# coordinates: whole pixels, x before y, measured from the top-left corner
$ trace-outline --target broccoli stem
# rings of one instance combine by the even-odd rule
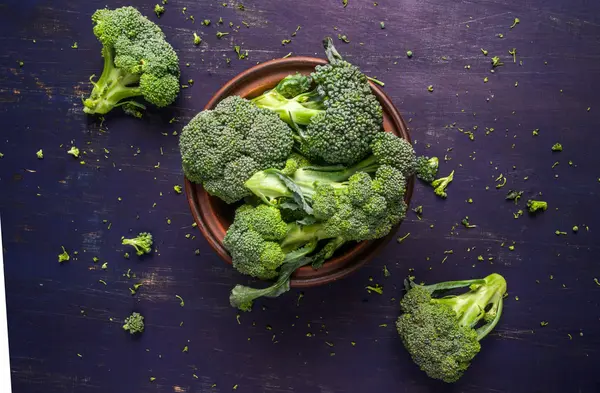
[[[323,230],[323,226],[319,223],[310,225],[301,225],[294,223],[290,223],[288,226],[288,232],[284,240],[280,244],[282,250],[286,253],[308,244],[315,243],[328,237]]]
[[[277,89],[273,89],[253,99],[252,102],[259,107],[268,109],[278,114],[282,120],[293,126],[296,125],[308,125],[313,117],[318,114],[324,112],[322,108],[322,102],[318,101],[316,93],[312,92],[304,93],[291,99],[284,97]]]
[[[431,292],[466,287],[472,289],[468,292],[457,296],[452,296],[441,298],[433,298],[432,302],[448,305],[456,312],[461,326],[473,328],[477,331],[478,340],[480,340],[493,330],[500,318],[503,306],[503,295],[506,291],[506,281],[501,275],[493,273],[482,280],[471,280],[446,282],[426,287],[424,288]],[[476,330],[476,325],[484,319],[485,324]]]
[[[94,87],[89,97],[84,102],[84,112],[90,114],[106,114],[116,106],[126,103],[121,101],[136,97],[142,96],[142,91],[138,85],[140,80],[139,75],[128,73],[114,66],[114,56],[113,51],[103,46],[102,53],[104,60],[104,66],[102,74],[98,81],[94,82],[90,79]]]
[[[340,61],[343,61],[343,58],[336,49],[333,43],[333,41],[331,37],[326,37],[323,41],[323,45],[325,49],[325,53],[329,63],[334,64]]]

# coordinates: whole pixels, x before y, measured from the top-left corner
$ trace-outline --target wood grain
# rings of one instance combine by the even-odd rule
[[[238,392],[491,392],[559,392],[592,393],[600,391],[600,326],[598,245],[600,174],[598,167],[600,112],[600,3],[581,0],[377,1],[349,0],[347,9],[338,1],[257,0],[245,3],[243,12],[237,2],[169,0],[165,15],[158,20],[152,12],[155,2],[136,0],[130,2],[159,23],[181,57],[182,81],[195,80],[171,109],[150,111],[141,121],[114,112],[101,124],[81,112],[81,97],[89,92],[89,75],[101,72],[100,46],[91,31],[90,15],[106,1],[26,0],[0,4],[1,71],[0,76],[0,212],[2,216],[11,365],[14,392],[230,392],[236,384]],[[385,89],[408,121],[418,153],[443,157],[441,174],[457,170],[446,201],[421,184],[416,187],[412,206],[423,205],[422,220],[411,213],[397,235],[411,234],[402,244],[390,243],[377,259],[343,281],[310,290],[261,303],[254,312],[237,317],[226,298],[232,285],[248,281],[219,260],[194,227],[184,196],[173,193],[173,185],[183,183],[175,131],[179,131],[222,84],[251,65],[288,54],[322,57],[320,41],[325,35],[347,34],[350,44],[337,41],[341,53],[367,73],[386,82]],[[506,276],[509,288],[503,319],[463,379],[452,387],[430,380],[411,363],[394,330],[402,280],[408,273],[428,282],[483,276],[495,271]],[[143,230],[154,233],[158,251],[151,257],[124,259],[120,238]],[[541,194],[551,208],[536,217],[513,218],[513,213],[524,208],[503,200],[508,189],[525,190],[524,200]],[[134,310],[146,315],[147,331],[134,339],[121,329],[121,320]],[[384,295],[368,294],[364,287],[375,282],[384,286]],[[506,64],[490,74],[490,57],[498,54]],[[232,48],[236,44],[249,51],[249,59],[238,61]],[[56,260],[63,244],[73,258],[60,266]],[[79,161],[65,153],[74,144],[85,152]],[[145,284],[133,298],[127,289],[138,281]],[[459,224],[466,215],[477,228],[466,229]],[[555,154],[549,149],[556,142],[562,142],[565,151]],[[201,47],[193,46],[193,31],[204,38]],[[495,188],[500,173],[508,179],[505,187]],[[106,271],[92,261],[94,256],[109,264]],[[475,128],[473,141],[459,131]],[[136,280],[122,276],[129,269],[137,275]],[[517,63],[507,52],[517,47]],[[126,4],[120,1],[107,3],[111,8]],[[232,32],[219,40],[216,31]],[[454,250],[443,264],[444,250]],[[204,18],[213,21],[208,27],[199,24]],[[393,276],[383,278],[384,264]],[[510,30],[515,16],[522,22]],[[44,160],[34,155],[42,147]],[[186,300],[183,308],[175,294]]]

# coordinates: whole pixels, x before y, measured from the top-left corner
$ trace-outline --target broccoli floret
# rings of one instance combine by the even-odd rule
[[[407,282],[408,291],[401,302],[402,314],[396,322],[397,329],[405,347],[411,355],[413,360],[429,377],[442,380],[449,383],[457,381],[469,367],[471,361],[481,349],[480,341],[495,328],[502,314],[503,300],[507,286],[505,279],[500,274],[492,274],[482,279],[446,282],[423,286]],[[436,297],[438,291],[443,291],[468,287],[468,292],[455,296]]]
[[[552,146],[551,150],[555,152],[561,152],[563,149],[562,144],[558,143],[556,143]]]
[[[307,92],[311,90],[312,85],[312,81],[311,77],[297,73],[293,75],[289,75],[282,79],[274,89],[275,93],[281,94],[285,98],[290,99]],[[264,93],[267,95],[269,93]]]
[[[151,234],[146,232],[141,232],[137,237],[129,239],[123,238],[121,243],[124,245],[129,245],[133,246],[136,250],[136,254],[139,256],[151,253],[152,249],[153,242],[153,238]]]
[[[313,165],[303,156],[296,154],[288,160],[283,170],[271,169],[256,172],[246,183],[246,187],[265,202],[271,204],[281,203],[281,199],[287,199],[292,198],[304,208],[306,199],[310,200],[315,192],[317,185],[331,184],[336,188],[336,183],[345,182],[354,174],[360,172],[375,174],[382,165],[398,170],[405,179],[414,173],[415,165],[415,153],[410,143],[390,133],[381,133],[376,136],[371,144],[372,152],[370,156],[350,167],[339,166],[319,166]],[[386,182],[380,183],[378,187],[383,187]],[[401,187],[402,191],[400,194],[404,194],[405,187]],[[306,213],[312,214],[311,210]]]
[[[435,194],[443,198],[447,197],[446,189],[448,186],[453,180],[454,170],[446,177],[440,178],[435,180],[431,182],[432,187],[433,186]]]
[[[271,111],[259,108],[247,100],[237,96],[231,96],[220,102],[214,110],[205,110],[194,117],[184,128],[180,137],[180,148],[184,173],[190,181],[202,184],[206,191],[228,203],[233,203],[251,194],[244,184],[255,172],[272,167],[280,168],[292,151],[293,141],[292,130]]]
[[[43,159],[44,157],[43,151],[41,148],[40,150],[36,152],[36,155],[38,159]]]
[[[156,4],[154,8],[154,12],[155,12],[158,18],[160,18],[161,15],[164,14],[165,10],[165,7],[158,4]]]
[[[537,212],[538,211],[543,211],[547,210],[548,205],[547,202],[543,201],[533,200],[528,200],[527,203],[527,207],[529,212],[533,214]]]
[[[132,100],[137,97],[142,97],[147,101],[159,107],[167,106],[173,102],[180,90],[179,79],[180,74],[177,54],[166,40],[162,30],[133,7],[122,7],[114,10],[105,9],[97,10],[92,17],[94,33],[103,46],[104,67],[101,77],[95,82],[90,78],[93,88],[90,97],[84,100],[84,112],[90,114],[106,114],[114,108],[129,103],[145,110],[143,105]]]
[[[124,330],[129,331],[130,334],[142,333],[144,330],[144,317],[140,314],[134,311],[130,316],[125,319],[123,327]]]
[[[69,261],[70,260],[70,256],[66,250],[64,246],[61,246],[63,251],[62,253],[58,255],[58,262],[61,263],[65,261]]]
[[[302,93],[291,98],[287,97],[289,90],[284,87],[291,81],[285,79],[276,88],[253,100],[256,105],[276,112],[296,130],[295,137],[299,150],[305,155],[313,160],[336,164],[352,164],[362,159],[369,154],[371,140],[382,131],[383,118],[381,106],[372,92],[367,77],[355,66],[344,60],[335,48],[331,38],[325,38],[324,45],[329,64],[316,67],[311,76],[316,85],[313,90]],[[296,81],[292,81],[295,88],[300,84]],[[305,90],[305,85],[301,84],[301,90]],[[284,91],[287,95],[281,94],[280,90]]]
[[[419,156],[416,160],[416,174],[418,178],[428,183],[433,182],[436,178],[438,173],[439,163],[439,159],[436,157]]]
[[[80,150],[77,147],[73,146],[66,152],[76,158],[78,158],[80,154]]]

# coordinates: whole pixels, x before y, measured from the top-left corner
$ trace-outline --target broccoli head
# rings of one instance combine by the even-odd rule
[[[180,148],[184,173],[190,181],[202,184],[206,191],[228,203],[233,203],[251,194],[244,184],[255,172],[272,167],[282,167],[286,159],[292,151],[293,141],[292,130],[271,111],[259,108],[247,100],[237,96],[232,96],[223,100],[212,110],[205,110],[196,115],[184,128],[180,137]]]
[[[144,330],[144,317],[140,314],[134,311],[130,316],[126,318],[124,322],[123,329],[130,332],[130,334],[142,333]]]
[[[151,253],[152,249],[153,242],[153,238],[151,234],[146,232],[141,232],[137,237],[129,239],[123,238],[121,243],[124,245],[129,245],[133,246],[136,250],[136,254],[139,256]]]
[[[419,156],[416,160],[416,174],[418,178],[428,183],[432,183],[436,178],[438,173],[439,163],[439,159],[436,157]]]
[[[401,309],[403,313],[396,322],[397,329],[405,347],[411,355],[414,362],[430,377],[450,383],[457,381],[468,368],[472,360],[480,350],[480,341],[495,328],[502,314],[503,300],[507,287],[505,279],[500,274],[492,274],[482,279],[445,282],[424,286],[406,282],[407,292],[401,302]],[[438,297],[439,292],[468,287],[468,292],[459,295]]]
[[[369,154],[371,140],[382,131],[383,118],[381,106],[372,92],[367,77],[355,66],[344,60],[335,48],[331,38],[325,38],[324,44],[329,64],[316,67],[311,76],[316,85],[312,91],[305,91],[307,84],[299,82],[294,75],[281,80],[279,86],[252,100],[257,105],[275,112],[295,129],[295,139],[301,152],[312,160],[335,164],[352,164],[362,159]],[[304,91],[291,98],[291,89],[286,87],[292,83],[296,91]]]
[[[179,79],[180,73],[177,54],[166,40],[162,30],[133,7],[123,7],[112,10],[106,9],[97,10],[92,17],[94,25],[93,31],[103,46],[104,67],[101,77],[95,82],[90,78],[93,88],[90,97],[84,100],[84,113],[104,115],[117,106],[129,104],[145,109],[143,105],[133,100],[137,97],[143,97],[146,101],[159,107],[167,106],[174,101],[180,90]]]

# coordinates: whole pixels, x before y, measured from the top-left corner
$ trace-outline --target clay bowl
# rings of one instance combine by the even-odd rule
[[[223,99],[232,95],[238,95],[247,98],[253,98],[272,88],[287,75],[295,73],[309,74],[318,65],[328,64],[324,59],[308,57],[294,57],[285,59],[275,59],[255,66],[241,73],[224,85],[211,99],[204,109],[212,109]],[[329,260],[319,269],[315,270],[308,266],[301,268],[292,276],[291,287],[307,287],[325,284],[344,277],[362,266],[371,258],[390,240],[396,231],[392,231],[387,237],[371,241],[349,244],[339,250],[333,258]],[[190,208],[199,229],[212,247],[222,259],[231,264],[231,258],[223,245],[223,239],[229,226],[233,220],[235,205],[229,205],[217,198],[209,195],[200,185],[192,183],[186,178],[185,189]],[[384,129],[397,135],[410,142],[410,137],[405,123],[387,95],[377,86],[371,83],[372,90],[383,107]],[[408,205],[413,191],[414,181],[412,177],[408,182],[405,200]]]

